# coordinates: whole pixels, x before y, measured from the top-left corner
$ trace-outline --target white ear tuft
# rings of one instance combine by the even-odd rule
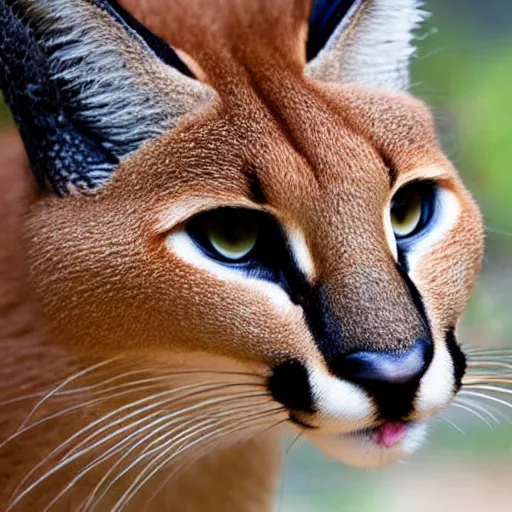
[[[409,86],[409,61],[415,50],[413,43],[413,31],[419,27],[427,14],[420,9],[423,0],[357,0],[335,30],[320,53],[308,64],[306,73],[314,79],[331,82],[350,82],[396,90],[406,90]]]

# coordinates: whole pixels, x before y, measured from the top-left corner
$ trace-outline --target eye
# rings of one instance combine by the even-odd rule
[[[237,261],[242,259],[250,253],[254,248],[257,242],[258,236],[258,231],[257,227],[253,225],[243,226],[237,223],[226,224],[210,223],[206,229],[208,240],[214,249],[223,257],[229,260]]]
[[[268,223],[266,214],[254,210],[234,208],[220,208],[215,210],[202,213],[194,217],[187,225],[187,231],[190,236],[209,257],[228,263],[240,263],[252,260],[261,239],[265,234],[265,229]]]
[[[292,293],[291,284],[292,280],[298,280],[296,267],[290,252],[285,231],[280,222],[272,215],[266,212],[245,208],[224,207],[203,212],[191,218],[185,226],[185,231],[195,244],[207,257],[246,275],[252,278],[263,279],[278,284],[288,293]]]
[[[390,212],[391,224],[397,241],[408,239],[423,231],[431,222],[434,210],[435,190],[435,184],[428,182],[415,182],[404,187],[398,191],[392,199]]]

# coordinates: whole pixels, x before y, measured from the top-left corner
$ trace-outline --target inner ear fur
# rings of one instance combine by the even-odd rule
[[[211,100],[212,90],[165,63],[145,41],[119,14],[108,0],[0,0],[0,84],[23,138],[32,167],[40,184],[50,184],[58,195],[94,192],[108,182],[122,158],[136,151],[144,142],[159,136],[173,127],[182,116],[193,111]]]
[[[415,30],[420,26],[426,15],[422,8],[423,0],[367,0],[327,1],[316,2],[322,4],[332,4],[333,8],[328,12],[331,17],[338,20],[324,46],[307,65],[306,74],[314,79],[327,82],[347,83],[351,82],[398,91],[408,89],[410,80],[409,75],[409,67],[410,59],[415,50],[413,43]],[[329,20],[322,20],[321,28],[329,27]],[[317,27],[313,23],[312,30],[317,31]],[[316,31],[311,37],[317,37]],[[346,4],[351,4],[348,10]],[[315,6],[312,21],[314,21]]]

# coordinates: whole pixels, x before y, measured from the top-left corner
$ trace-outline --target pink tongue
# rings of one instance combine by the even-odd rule
[[[391,447],[397,444],[401,441],[405,434],[406,428],[405,424],[401,422],[387,422],[375,432],[375,441],[377,445],[386,447],[387,448]]]

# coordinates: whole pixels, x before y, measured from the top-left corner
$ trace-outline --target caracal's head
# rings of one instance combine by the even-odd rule
[[[50,332],[64,347],[81,353],[130,354],[136,366],[138,357],[188,361],[196,354],[239,365],[263,376],[272,399],[284,406],[291,421],[332,457],[357,466],[374,466],[392,461],[422,445],[428,419],[447,406],[459,389],[466,364],[454,332],[478,273],[482,254],[482,225],[479,211],[439,144],[428,107],[407,94],[411,34],[423,17],[416,0],[309,1],[305,0],[164,0],[142,3],[125,0],[120,3],[137,17],[138,22],[115,2],[104,0],[19,0],[1,2],[5,93],[23,135],[34,170],[45,190],[31,212],[27,229],[34,283]]]

